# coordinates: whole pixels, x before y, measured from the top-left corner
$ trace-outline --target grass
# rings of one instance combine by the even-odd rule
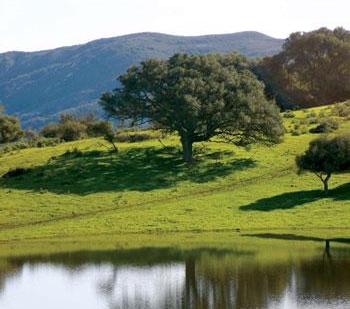
[[[15,243],[38,244],[56,242],[60,240],[86,242],[92,241],[99,242],[120,235],[131,242],[145,235],[156,235],[173,232],[176,236],[196,232],[213,233],[220,237],[221,233],[229,233],[237,229],[246,234],[272,233],[300,235],[319,238],[348,237],[350,230],[350,174],[335,175],[331,180],[329,197],[323,197],[321,182],[312,174],[296,175],[295,155],[302,153],[316,135],[308,133],[296,135],[287,132],[284,142],[271,148],[255,144],[249,151],[226,144],[206,143],[195,145],[195,163],[188,167],[181,160],[178,137],[169,135],[160,142],[156,140],[131,143],[119,143],[120,153],[108,151],[106,142],[100,139],[93,139],[61,144],[51,147],[24,149],[1,155],[0,160],[0,175],[14,168],[29,168],[28,172],[21,176],[0,180],[0,243],[8,247]],[[310,115],[331,113],[331,106],[304,111],[296,111],[293,118],[285,118],[286,128],[292,128],[297,121],[310,128],[315,125],[305,121]],[[339,116],[340,131],[350,130],[350,123]]]

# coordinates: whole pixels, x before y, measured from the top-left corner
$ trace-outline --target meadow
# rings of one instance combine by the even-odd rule
[[[101,138],[87,139],[49,147],[14,150],[0,155],[0,175],[16,168],[27,168],[26,172],[20,176],[0,179],[0,248],[13,248],[20,244],[28,249],[35,244],[48,247],[70,246],[78,243],[87,248],[91,242],[99,244],[113,241],[126,244],[141,243],[154,236],[169,239],[168,243],[185,242],[189,234],[203,235],[203,241],[209,235],[226,235],[261,234],[285,235],[318,239],[348,237],[350,230],[350,173],[337,174],[331,177],[329,196],[325,197],[322,191],[322,183],[311,173],[298,175],[294,157],[306,150],[310,141],[320,135],[308,133],[309,128],[316,126],[317,120],[332,114],[332,106],[289,112],[284,117],[287,132],[282,143],[274,146],[254,145],[248,149],[240,148],[227,144],[212,142],[194,144],[194,163],[188,166],[182,162],[178,136],[152,132],[154,139],[138,142],[118,142],[119,152],[114,152],[109,144]],[[348,117],[332,116],[341,125],[335,133],[347,131],[350,127]]]

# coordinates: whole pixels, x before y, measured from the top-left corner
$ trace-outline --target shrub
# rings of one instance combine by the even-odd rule
[[[291,131],[291,135],[293,136],[297,136],[301,135],[301,132],[299,130],[293,129]]]
[[[332,115],[342,117],[346,117],[350,116],[350,101],[348,101],[342,104],[339,103],[334,105],[334,107],[332,109]]]
[[[23,136],[23,132],[22,132],[19,120],[17,118],[7,115],[1,113],[2,112],[2,108],[0,108],[0,139],[0,143],[5,143],[15,141],[19,139]]]
[[[46,138],[55,138],[60,137],[60,129],[59,124],[55,123],[50,123],[44,127],[40,130],[40,135],[41,135]]]
[[[71,141],[78,140],[86,136],[86,129],[87,131],[86,125],[83,124],[78,121],[73,120],[69,120],[60,125],[60,130],[59,128],[60,134],[60,138],[66,142]]]
[[[309,124],[318,124],[319,123],[319,119],[317,118],[312,118],[309,120]]]
[[[40,147],[54,146],[60,143],[61,141],[60,139],[56,138],[42,138],[44,137],[36,139],[28,140],[21,140],[19,141],[6,144],[1,147],[0,148],[0,152],[3,153],[7,153],[12,151],[30,148],[35,147],[42,148]]]
[[[87,136],[91,137],[104,136],[108,134],[113,134],[113,129],[111,123],[104,121],[100,121],[96,120],[94,116],[90,114],[82,116],[81,118],[77,118],[72,115],[68,114],[62,114],[58,123],[51,123],[41,129],[40,134],[45,137],[50,138],[59,138],[65,141],[72,141],[76,140],[81,139]]]
[[[307,113],[306,117],[309,118],[313,118],[317,116],[318,115],[314,112],[311,112]]]
[[[294,118],[295,116],[295,115],[292,111],[288,110],[284,112],[283,115],[284,118]]]
[[[59,138],[41,138],[37,140],[36,140],[34,145],[32,146],[40,148],[45,147],[58,145],[61,141]]]
[[[148,140],[150,140],[154,138],[153,136],[147,133],[132,133],[128,134],[122,133],[121,134],[117,134],[115,137],[115,140],[119,142],[138,142]]]
[[[98,122],[87,123],[87,135],[93,137],[105,136],[108,135],[113,134],[113,130],[112,125],[110,122],[104,121],[96,121]]]
[[[322,122],[317,126],[309,130],[310,133],[328,133],[337,130],[339,127],[339,123],[337,120],[330,118],[325,118],[327,119],[322,120]]]

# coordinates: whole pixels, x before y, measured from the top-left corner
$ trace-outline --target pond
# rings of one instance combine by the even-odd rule
[[[325,251],[322,247],[309,253],[291,248],[284,254],[271,252],[265,247],[267,254],[240,246],[239,248],[224,248],[200,247],[193,249],[183,249],[174,247],[140,248],[124,250],[86,251],[22,257],[11,257],[2,259],[0,265],[0,309],[43,309],[82,308],[86,309],[147,308],[275,308],[300,308],[350,308],[350,248],[345,246],[335,247]]]

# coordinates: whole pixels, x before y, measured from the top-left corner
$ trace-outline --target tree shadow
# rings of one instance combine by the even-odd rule
[[[350,200],[350,182],[345,184],[344,184],[337,187],[331,191],[330,192],[330,197],[332,197],[334,201]]]
[[[78,151],[64,154],[60,156],[51,158],[45,165],[32,168],[26,173],[21,176],[0,180],[0,185],[5,188],[36,191],[41,192],[49,191],[59,194],[71,193],[81,195],[109,191],[146,191],[171,187],[177,183],[185,180],[197,183],[204,183],[256,165],[253,159],[242,159],[228,160],[224,163],[201,160],[189,166],[183,163],[178,148],[170,147],[160,149],[152,147],[126,149],[117,153],[98,151],[82,152]],[[228,152],[223,155],[228,156]]]
[[[290,209],[305,204],[316,201],[320,199],[325,198],[324,194],[322,190],[312,190],[308,191],[301,191],[285,193],[271,197],[258,200],[256,202],[246,205],[240,207],[240,210],[245,211],[263,211],[267,212],[279,209]],[[350,183],[348,183],[337,187],[329,191],[329,195],[326,197],[335,200],[350,200]]]

